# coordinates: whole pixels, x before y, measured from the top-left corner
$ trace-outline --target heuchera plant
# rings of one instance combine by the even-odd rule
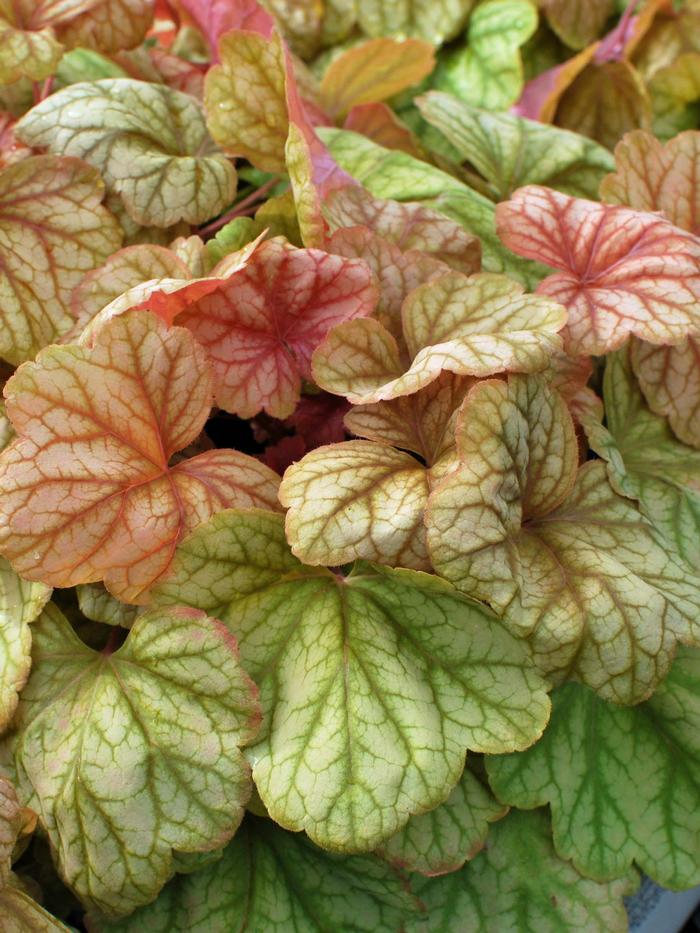
[[[700,13],[698,0],[440,0],[407,4],[398,0],[14,0],[0,4],[0,551],[0,923],[3,933],[162,933],[614,933],[628,929],[624,901],[644,874],[678,890],[700,884]]]

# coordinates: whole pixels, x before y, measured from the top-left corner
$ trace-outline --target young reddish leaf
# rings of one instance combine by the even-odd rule
[[[268,39],[274,27],[274,21],[270,14],[259,5],[256,0],[179,0],[180,5],[191,16],[197,27],[207,39],[210,49],[212,62],[216,63],[220,60],[218,46],[219,40],[224,34],[234,30],[243,30],[259,34]]]
[[[139,224],[168,227],[182,220],[192,223],[201,223],[225,208],[230,202],[236,190],[236,176],[232,165],[221,153],[213,152],[199,105],[187,95],[161,85],[121,78],[74,84],[50,96],[33,108],[18,124],[18,136],[30,145],[49,147],[53,152],[81,157],[100,170],[110,191],[119,195],[128,214]]]
[[[341,188],[330,193],[323,205],[324,215],[332,230],[357,225],[369,227],[376,235],[395,244],[402,251],[418,250],[427,253],[456,270],[467,275],[479,271],[481,263],[481,245],[479,239],[467,231],[459,224],[444,215],[421,204],[376,198],[358,184]]]
[[[317,395],[303,397],[287,420],[287,424],[295,429],[297,433],[304,441],[308,450],[327,444],[336,443],[345,439],[344,417],[349,407],[345,400],[326,393],[321,393]]]
[[[99,265],[121,245],[122,235],[117,221],[101,204],[104,188],[97,171],[78,160],[47,155],[28,158],[0,172],[0,230],[2,234],[0,284],[2,303],[0,310],[0,355],[14,364],[33,357],[37,351],[67,332],[73,321],[68,307],[71,291],[87,272]]]
[[[675,434],[687,444],[700,449],[700,339],[689,338],[677,346],[656,347],[641,341],[633,341],[631,348],[631,362],[649,406],[657,414],[666,416]]]
[[[277,442],[266,447],[264,454],[260,455],[259,459],[277,473],[281,475],[293,463],[301,459],[307,451],[307,446],[303,438],[297,435],[284,436]]]
[[[343,124],[345,129],[358,133],[387,148],[401,150],[416,158],[422,158],[422,148],[419,141],[407,126],[398,118],[387,104],[380,102],[354,106],[349,112]]]
[[[435,63],[433,45],[418,39],[399,40],[385,37],[372,39],[351,48],[332,60],[324,74],[320,87],[322,107],[335,118],[342,117],[354,106],[382,101],[420,83],[433,70]]]
[[[214,450],[170,466],[171,457],[197,437],[210,411],[212,385],[205,354],[190,334],[179,328],[168,329],[152,315],[133,311],[110,321],[99,330],[93,347],[52,347],[17,372],[5,388],[8,413],[19,436],[0,456],[0,512],[5,523],[0,534],[0,550],[25,578],[63,586],[103,579],[112,593],[127,602],[147,602],[147,591],[167,567],[178,539],[217,510],[236,505],[275,508],[277,477],[256,460],[231,450]]]
[[[570,313],[564,335],[568,351],[575,354],[604,354],[622,345],[631,333],[653,343],[676,343],[689,334],[700,331],[700,241],[655,215],[573,198],[536,185],[517,190],[512,199],[497,206],[496,214],[499,233],[505,245],[519,255],[534,259],[561,271],[545,279],[536,290],[562,303]]]
[[[242,417],[251,417],[263,409],[278,419],[290,415],[299,399],[302,379],[311,377],[310,362],[312,353],[335,324],[370,314],[376,304],[377,293],[368,268],[361,261],[343,258],[317,250],[297,249],[281,241],[273,240],[262,243],[243,269],[223,282],[215,291],[192,303],[178,316],[177,323],[190,329],[208,353],[214,369],[217,403],[223,408]]]
[[[402,308],[403,336],[410,361],[407,366],[402,357],[401,348],[390,332],[377,320],[365,319],[337,326],[313,354],[313,370],[315,381],[328,391],[343,395],[356,405],[410,395],[434,381],[445,370],[460,375],[486,376],[503,371],[532,372],[544,369],[550,357],[561,345],[557,333],[565,323],[566,313],[560,305],[548,299],[523,293],[523,287],[502,275],[483,273],[468,277],[452,271],[415,289],[406,299]]]

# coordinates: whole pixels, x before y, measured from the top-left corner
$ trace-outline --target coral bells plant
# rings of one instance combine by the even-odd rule
[[[700,884],[700,4],[694,0],[454,0],[423,3],[266,0],[18,0],[0,6],[0,569],[0,926],[4,932],[185,933],[621,933],[628,928],[625,901],[645,875],[671,890]]]

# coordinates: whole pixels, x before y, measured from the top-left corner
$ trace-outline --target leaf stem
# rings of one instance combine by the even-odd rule
[[[266,194],[270,191],[279,180],[279,176],[275,176],[256,189],[236,204],[227,212],[215,220],[202,227],[198,231],[200,235],[205,236],[214,233],[224,226],[231,220],[244,214],[253,205],[258,201],[263,199]]]

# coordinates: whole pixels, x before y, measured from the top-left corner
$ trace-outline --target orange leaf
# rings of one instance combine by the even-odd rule
[[[186,330],[166,327],[154,315],[131,311],[106,323],[98,333],[93,348],[53,346],[42,352],[35,362],[23,365],[5,387],[6,407],[18,437],[0,456],[0,550],[25,578],[63,586],[102,580],[116,597],[131,603],[148,602],[148,591],[169,564],[179,538],[218,511],[229,506],[275,508],[278,477],[258,461],[232,450],[212,450],[171,466],[171,458],[196,438],[209,415],[213,387],[205,354]]]

